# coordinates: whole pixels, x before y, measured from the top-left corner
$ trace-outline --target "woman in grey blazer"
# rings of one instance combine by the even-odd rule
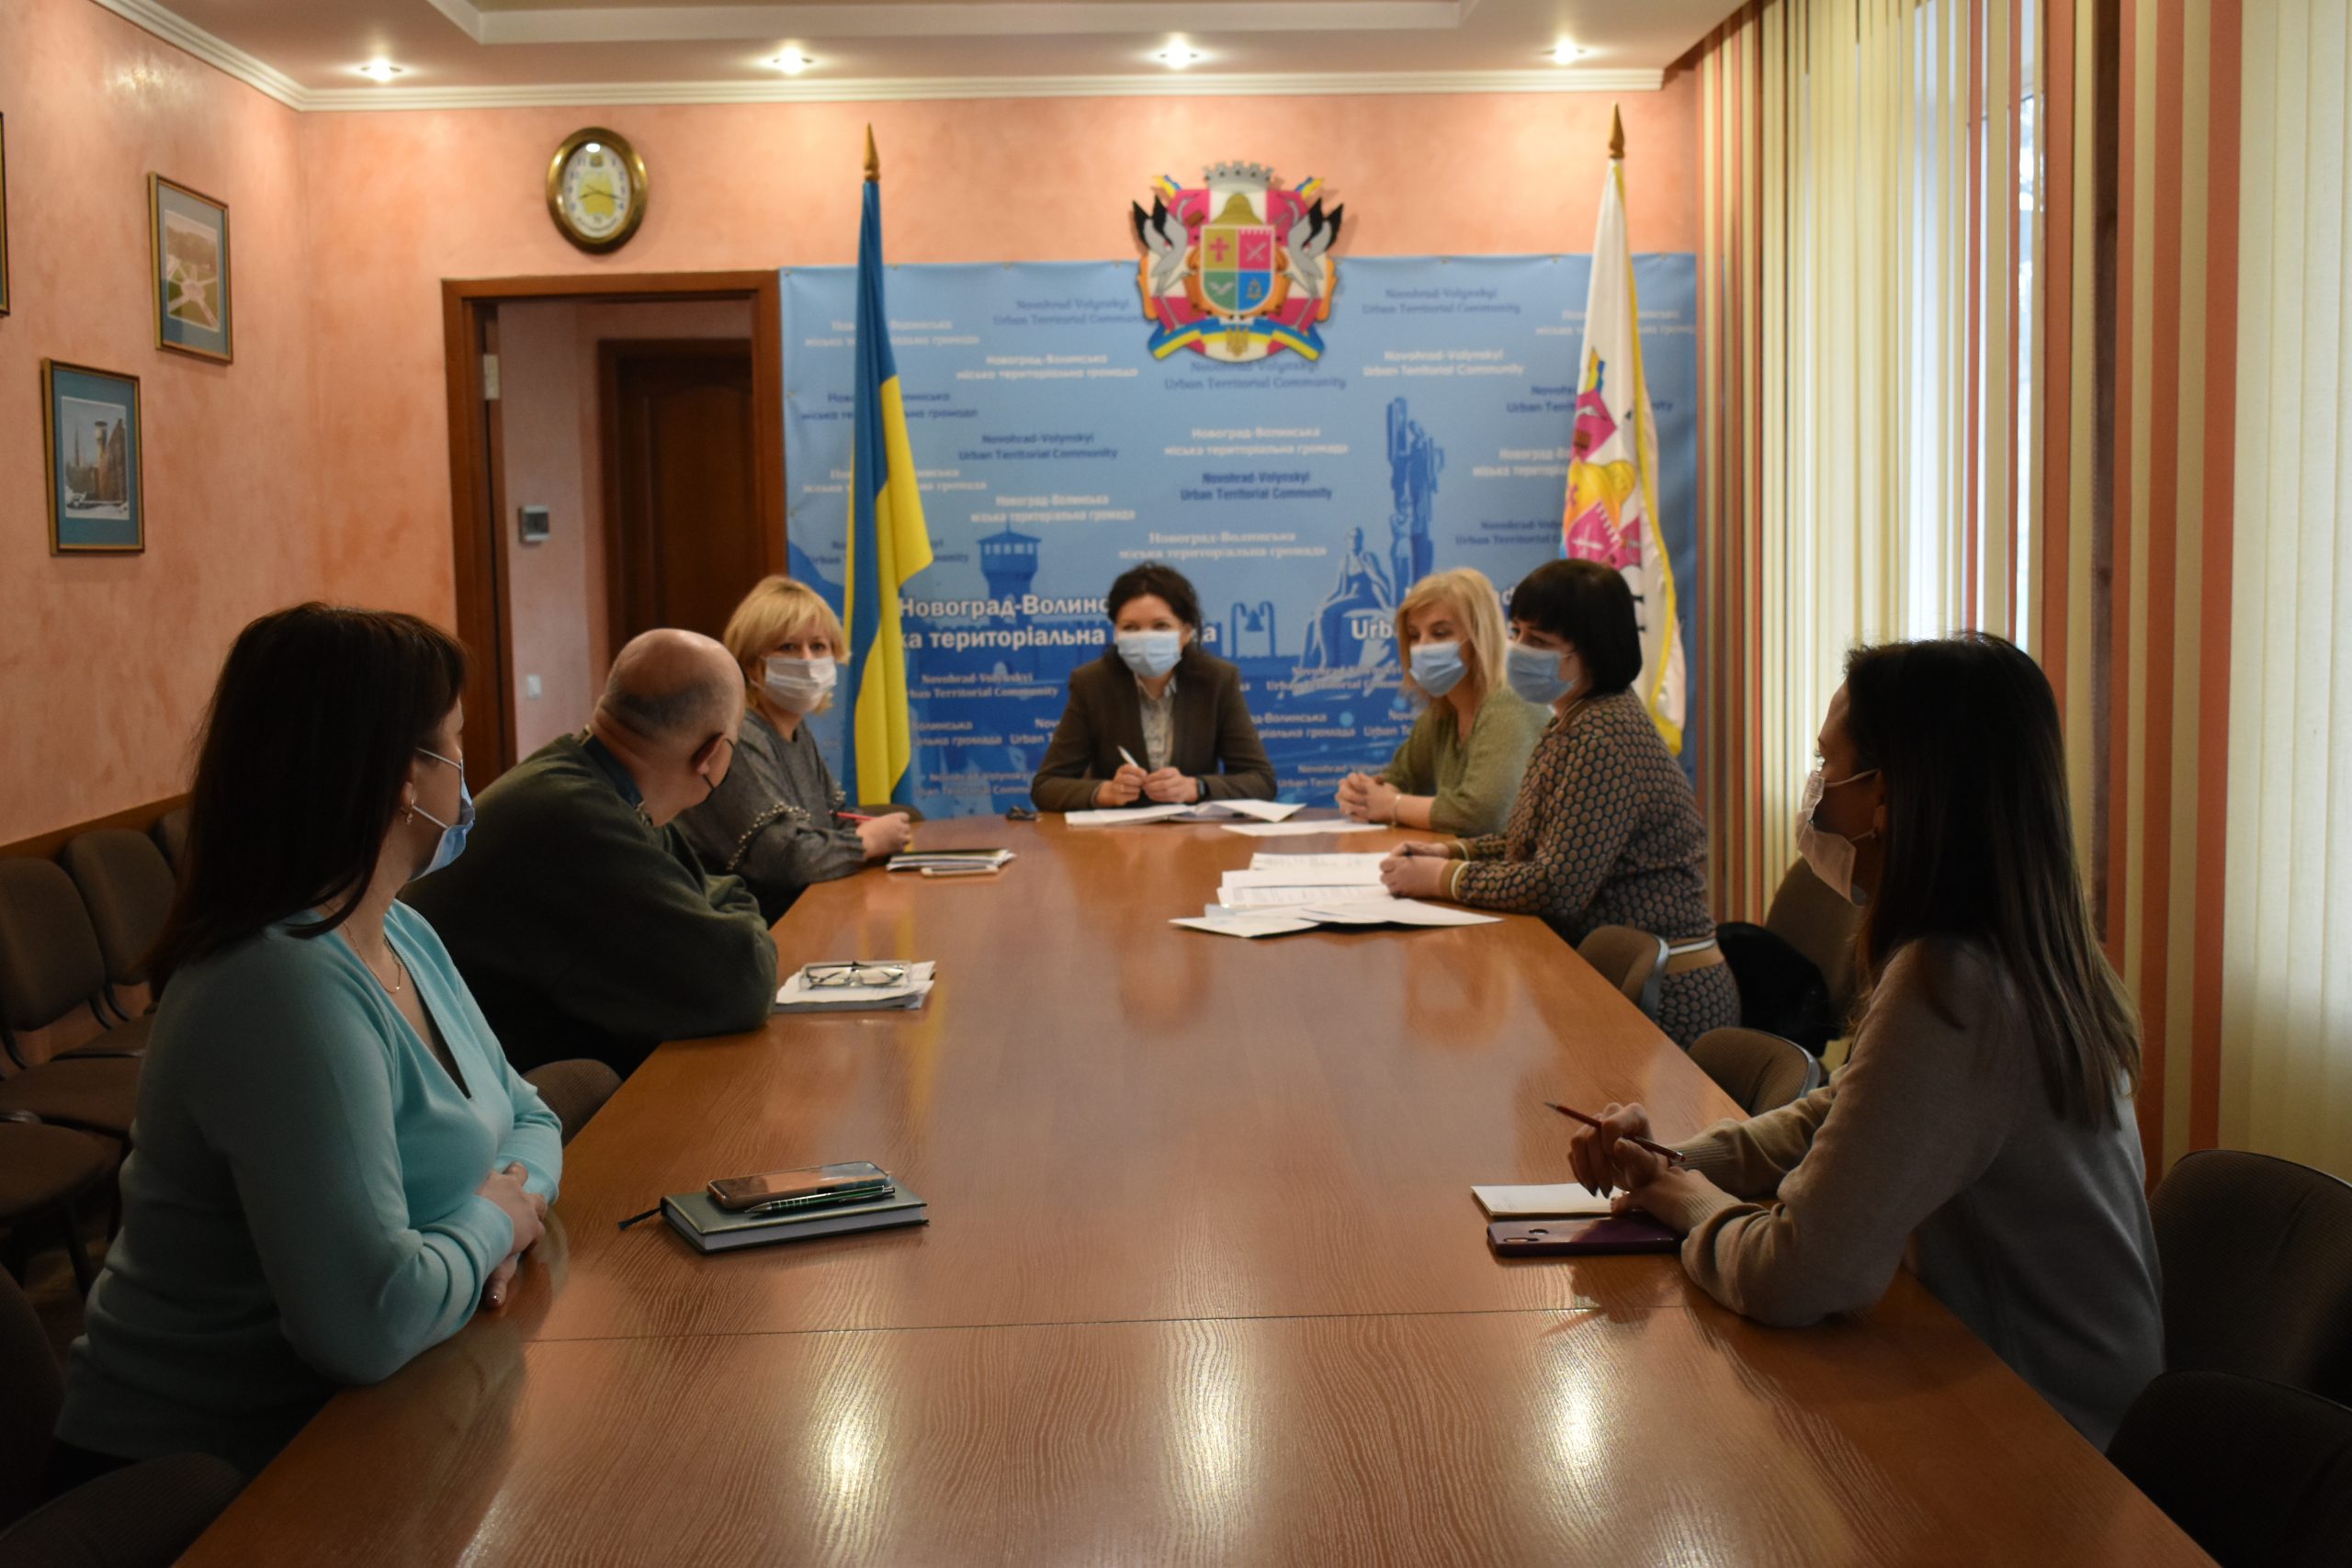
[[[1198,597],[1183,575],[1161,563],[1144,563],[1120,575],[1105,600],[1114,640],[1101,659],[1072,671],[1069,702],[1031,790],[1040,809],[1060,811],[1240,797],[1272,799],[1277,781],[1243,700],[1239,671],[1198,647]]]

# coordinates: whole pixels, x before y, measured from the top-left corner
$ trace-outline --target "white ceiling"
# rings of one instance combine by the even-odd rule
[[[1644,90],[1732,9],[1737,0],[771,0],[741,6],[695,0],[96,0],[300,108],[368,109],[528,104],[1250,93]],[[1208,58],[1177,72],[1151,57],[1177,34]],[[382,86],[359,78],[353,68],[373,58],[392,60],[405,73]],[[812,68],[790,78],[763,63],[788,47],[808,55]],[[1548,58],[1562,37],[1589,51],[1566,69]]]

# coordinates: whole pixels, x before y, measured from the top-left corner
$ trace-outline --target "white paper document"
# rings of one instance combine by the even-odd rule
[[[809,986],[806,968],[793,973],[775,995],[775,1012],[794,1013],[863,1010],[914,1010],[923,1007],[934,984],[935,963],[926,961],[903,965],[905,973],[897,984],[878,986]]]
[[[1388,897],[1385,889],[1352,886],[1335,888],[1327,885],[1263,886],[1234,886],[1229,882],[1220,886],[1217,902],[1230,908],[1252,909],[1297,906],[1343,897],[1347,901]]]
[[[1272,852],[1258,852],[1253,854],[1250,869],[1256,870],[1371,867],[1372,874],[1359,879],[1377,882],[1377,867],[1387,856],[1386,852],[1308,853],[1289,853]]]
[[[1276,822],[1255,822],[1226,825],[1224,831],[1252,837],[1277,837],[1304,836],[1327,833],[1352,833],[1383,830],[1372,823],[1340,820],[1285,821]]]
[[[1393,924],[1429,928],[1464,927],[1500,922],[1500,917],[1455,907],[1396,898],[1392,896],[1361,897],[1361,890],[1350,890],[1347,898],[1306,905],[1301,910],[1302,915],[1332,924]]]
[[[1560,1218],[1604,1216],[1611,1213],[1610,1199],[1594,1194],[1578,1182],[1545,1185],[1474,1185],[1471,1190],[1491,1219]]]
[[[1356,862],[1352,864],[1283,865],[1225,872],[1223,881],[1227,887],[1354,887],[1381,886],[1380,857],[1365,856],[1334,858]],[[1305,861],[1322,857],[1279,857]]]
[[[1171,919],[1170,924],[1215,934],[1249,938],[1284,934],[1314,929],[1316,921],[1294,917],[1283,912],[1240,912]]]

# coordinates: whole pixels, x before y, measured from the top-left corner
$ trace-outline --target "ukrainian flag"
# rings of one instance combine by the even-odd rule
[[[869,130],[858,265],[854,446],[847,553],[846,633],[852,729],[843,783],[849,801],[911,801],[913,751],[905,649],[900,628],[899,590],[933,560],[888,325],[877,161]]]

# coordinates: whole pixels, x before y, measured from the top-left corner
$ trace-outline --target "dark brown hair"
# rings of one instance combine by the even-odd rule
[[[1592,694],[1609,694],[1626,690],[1640,674],[1642,664],[1639,626],[1632,592],[1622,573],[1592,559],[1566,559],[1549,561],[1528,574],[1515,588],[1508,608],[1510,617],[1572,644],[1590,677]]]
[[[1950,638],[1857,649],[1846,665],[1847,726],[1863,770],[1881,769],[1887,809],[1881,878],[1858,932],[1858,972],[1866,988],[1905,945],[1923,939],[1951,938],[1988,952],[2015,988],[2052,1108],[2068,1120],[2095,1127],[2114,1125],[2116,1100],[2135,1090],[2142,1063],[2139,1021],[2120,982],[2101,951],[2076,862],[2063,740],[2054,697],[2041,667],[2011,643],[1992,635],[1970,634]]]
[[[1106,602],[1106,614],[1114,623],[1125,604],[1148,594],[1161,598],[1180,620],[1197,630],[1202,625],[1197,596],[1190,581],[1173,568],[1159,562],[1144,562],[1122,573],[1112,584]]]
[[[313,937],[342,924],[365,894],[418,747],[430,747],[465,686],[467,657],[455,638],[412,615],[341,608],[310,603],[262,616],[240,633],[222,668],[207,716],[191,792],[188,836],[177,897],[149,964],[161,986],[172,972],[309,908],[324,908],[324,918],[300,933]]]

